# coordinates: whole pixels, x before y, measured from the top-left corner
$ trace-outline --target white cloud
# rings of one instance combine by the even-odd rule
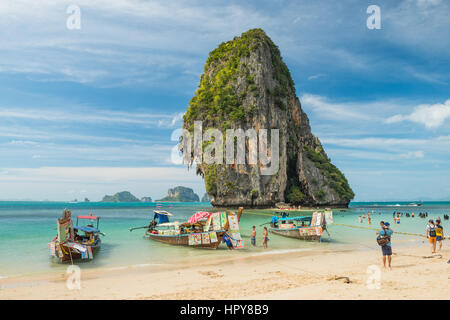
[[[144,113],[134,112],[136,113],[120,112],[109,110],[97,110],[93,108],[81,107],[78,108],[81,112],[66,108],[63,112],[58,109],[48,110],[44,110],[12,108],[4,108],[0,107],[0,116],[3,120],[7,118],[11,118],[46,121],[57,122],[78,122],[87,123],[117,123],[137,125],[146,125],[157,124],[159,119],[166,119],[170,122],[179,114],[156,114],[152,112]]]
[[[338,103],[334,103],[329,101],[325,98],[321,96],[309,94],[302,94],[301,99],[302,107],[311,109],[322,117],[327,118],[345,120],[368,120],[372,118],[368,115],[355,110],[356,106],[353,104]]]
[[[441,4],[442,0],[417,0],[417,5],[422,8],[430,6],[435,6]]]
[[[409,121],[417,123],[424,125],[427,129],[435,129],[443,125],[446,119],[450,117],[450,99],[441,104],[424,104],[417,106],[411,114],[407,115],[395,115],[385,120],[386,123],[396,123],[404,121]]]
[[[399,158],[408,159],[419,159],[424,158],[424,152],[422,151],[410,151],[412,152],[408,152],[403,154],[398,155],[401,157]]]
[[[314,74],[316,75],[309,76],[307,79],[311,81],[312,80],[317,80],[317,79],[325,77],[325,75],[323,74]]]

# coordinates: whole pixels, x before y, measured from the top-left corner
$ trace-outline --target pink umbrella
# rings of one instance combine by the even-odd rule
[[[207,218],[213,213],[207,212],[198,212],[194,214],[189,218],[188,223],[194,223],[205,218]]]

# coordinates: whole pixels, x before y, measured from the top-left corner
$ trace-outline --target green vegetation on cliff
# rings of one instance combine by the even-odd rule
[[[295,86],[286,64],[282,60],[278,47],[272,41],[262,29],[253,29],[230,41],[221,44],[211,52],[204,68],[204,73],[201,77],[199,86],[194,97],[190,101],[188,109],[184,116],[185,127],[192,131],[194,120],[201,120],[212,123],[225,130],[230,127],[230,122],[246,123],[247,117],[252,118],[254,111],[254,106],[246,106],[244,100],[248,94],[259,95],[258,88],[255,84],[254,77],[244,60],[250,58],[250,54],[261,46],[266,44],[270,51],[275,76],[279,84],[274,90],[269,90],[269,94],[274,96],[279,107],[284,110],[286,106],[280,98],[288,94],[288,88]],[[239,74],[246,79],[244,88],[238,88],[238,80]]]
[[[354,198],[354,194],[346,178],[338,168],[332,164],[330,159],[326,155],[322,148],[318,152],[304,145],[304,149],[306,152],[308,157],[328,180],[328,183],[331,189],[335,190],[342,198],[349,201]],[[315,195],[320,199],[324,197],[325,193],[321,190]]]

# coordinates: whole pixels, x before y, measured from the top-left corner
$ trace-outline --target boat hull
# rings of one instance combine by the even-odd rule
[[[321,237],[321,233],[320,235],[314,234],[316,235],[304,235],[300,234],[299,229],[287,229],[269,228],[269,232],[282,236],[292,238],[309,241],[320,241]]]
[[[222,241],[225,231],[218,231],[217,234],[217,242],[206,244],[202,244],[191,246],[189,244],[189,238],[187,234],[179,235],[165,235],[155,234],[147,232],[144,237],[149,240],[152,240],[172,245],[183,246],[189,246],[195,248],[213,249],[217,249],[217,248]]]
[[[71,247],[69,247],[63,244],[57,244],[58,250],[57,248],[58,254],[54,256],[52,256],[56,259],[61,263],[77,262],[82,261],[86,261],[93,260],[98,252],[101,246],[101,242],[100,241],[96,244],[98,245],[90,246],[92,253],[92,259],[83,259],[82,254],[78,251],[75,249]]]

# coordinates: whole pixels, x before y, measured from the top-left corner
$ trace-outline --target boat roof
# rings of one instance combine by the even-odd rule
[[[98,233],[100,232],[100,230],[96,228],[87,226],[75,226],[74,229],[76,230],[80,230],[85,232],[89,232]]]
[[[292,217],[280,218],[279,221],[295,220],[300,221],[305,221],[312,220],[312,217],[306,216],[300,216],[296,217]]]
[[[100,218],[96,216],[95,216],[77,216],[78,219],[87,219],[96,220]]]
[[[158,213],[160,215],[164,215],[173,216],[172,214],[167,211],[163,210],[154,210],[154,213]]]

